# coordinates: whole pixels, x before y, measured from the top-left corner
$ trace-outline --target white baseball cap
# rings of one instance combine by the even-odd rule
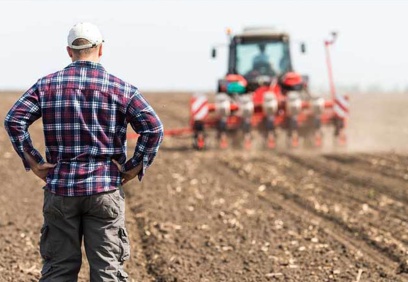
[[[102,35],[100,31],[97,26],[91,23],[85,22],[81,22],[73,26],[69,32],[68,39],[68,45],[70,48],[78,50],[83,49],[94,47],[99,45],[104,42]],[[88,40],[91,43],[83,45],[77,46],[76,46],[72,44],[75,40],[80,38]]]

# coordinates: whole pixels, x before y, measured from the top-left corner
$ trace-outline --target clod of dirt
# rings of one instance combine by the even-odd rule
[[[404,260],[406,261],[402,261],[398,266],[396,272],[397,274],[408,273],[408,260]]]

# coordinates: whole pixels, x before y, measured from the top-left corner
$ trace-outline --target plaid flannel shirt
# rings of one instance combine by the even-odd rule
[[[147,167],[153,162],[163,137],[163,127],[161,121],[152,108],[135,87],[106,72],[100,64],[87,61],[75,61],[62,70],[42,78],[26,92],[14,105],[5,118],[5,126],[15,150],[22,159],[26,170],[30,169],[28,162],[24,157],[24,152],[28,153],[39,163],[44,163],[44,159],[38,151],[33,147],[28,128],[34,121],[42,117],[46,149],[47,162],[57,165],[47,173],[46,188],[53,193],[65,196],[81,196],[94,194],[117,189],[121,182],[121,173],[112,160],[116,160],[123,166],[123,170],[127,171],[142,163],[143,167],[137,178],[141,180]],[[127,156],[126,135],[128,122],[139,136],[133,157],[126,162]]]

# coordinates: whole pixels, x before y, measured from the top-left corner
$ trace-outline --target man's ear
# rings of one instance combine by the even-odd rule
[[[72,50],[69,46],[66,47],[69,57],[72,58],[73,55]]]
[[[103,50],[103,44],[100,44],[98,53],[98,57],[101,57],[103,53],[102,48]]]

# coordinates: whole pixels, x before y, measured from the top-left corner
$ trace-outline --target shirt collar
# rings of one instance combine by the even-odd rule
[[[104,70],[103,66],[99,63],[89,61],[77,60],[79,61],[75,61],[68,65],[66,68],[77,67],[81,67],[92,68],[102,70]]]

